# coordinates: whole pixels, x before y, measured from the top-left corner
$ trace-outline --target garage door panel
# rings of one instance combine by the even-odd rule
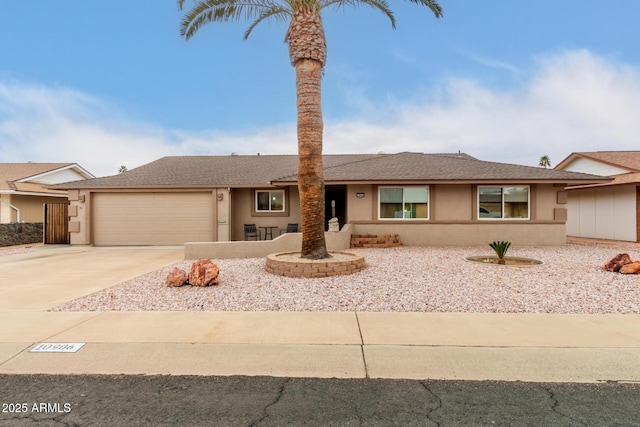
[[[99,246],[116,245],[178,245],[190,241],[211,241],[213,237],[213,193],[98,193],[93,196],[92,207],[94,244]]]

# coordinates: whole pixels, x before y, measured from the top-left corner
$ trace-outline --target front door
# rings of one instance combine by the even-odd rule
[[[346,219],[346,185],[330,185],[325,187],[325,229],[328,230],[328,221],[335,216],[339,220],[340,229],[344,226]]]

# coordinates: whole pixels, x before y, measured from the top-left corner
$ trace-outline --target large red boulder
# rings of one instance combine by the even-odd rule
[[[640,272],[640,261],[634,261],[634,262],[627,264],[623,265],[620,269],[619,272],[623,274],[639,274]]]
[[[192,264],[188,279],[189,283],[194,286],[209,286],[218,284],[219,267],[210,260],[197,260]]]
[[[603,269],[614,272],[618,272],[623,265],[629,264],[633,262],[630,257],[627,253],[622,253],[615,256],[608,261],[603,265]]]
[[[166,285],[169,287],[179,287],[187,284],[188,279],[186,271],[183,270],[175,266],[168,275],[166,279]]]

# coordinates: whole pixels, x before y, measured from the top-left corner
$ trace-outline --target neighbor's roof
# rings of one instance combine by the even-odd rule
[[[566,188],[570,190],[585,188],[601,187],[622,185],[629,184],[640,184],[640,172],[636,172],[634,173],[628,173],[610,176],[613,180],[609,182],[603,183],[594,184],[586,185],[574,185]]]
[[[0,192],[8,192],[12,193],[19,192],[61,194],[64,192],[48,189],[44,185],[32,182],[17,182],[20,181],[28,181],[30,177],[35,177],[43,174],[76,165],[73,163],[0,163]]]
[[[555,168],[562,168],[577,158],[584,158],[594,160],[602,163],[627,169],[631,172],[640,172],[640,151],[598,151],[594,152],[575,152],[570,155],[559,163]]]
[[[381,154],[323,155],[323,162],[325,183],[350,182],[430,182],[445,181],[468,182],[532,182],[585,183],[608,182],[608,178],[586,174],[500,163],[481,161],[462,153],[450,154],[399,153],[395,154]],[[127,172],[117,175],[57,185],[52,187],[60,189],[93,188],[120,188],[207,187],[219,186],[242,187],[267,186],[271,184],[291,184],[297,182],[297,155],[259,155],[255,156],[200,156],[166,157]]]

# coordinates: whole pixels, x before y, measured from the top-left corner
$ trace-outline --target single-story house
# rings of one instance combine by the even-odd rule
[[[597,152],[574,152],[556,166],[556,170],[579,172],[607,176],[611,178],[610,182],[567,186],[568,204],[567,234],[572,236],[640,242],[640,151],[599,151]]]
[[[326,218],[337,217],[341,226],[349,224],[353,234],[397,234],[404,245],[475,245],[497,240],[510,240],[516,244],[557,245],[565,243],[566,201],[565,187],[569,185],[605,183],[609,178],[587,174],[483,161],[464,154],[427,154],[406,152],[395,154],[324,155],[323,159],[326,201]],[[177,245],[186,243],[244,240],[244,224],[275,227],[274,238],[291,223],[300,223],[296,155],[190,156],[166,157],[118,175],[60,184],[52,188],[69,191],[71,244],[104,246],[115,245]]]
[[[0,163],[0,224],[4,224],[16,222],[27,222],[42,223],[44,219],[44,203],[66,203],[68,198],[65,190],[48,188],[51,185],[71,181],[88,179],[95,177],[75,163],[30,163]]]

